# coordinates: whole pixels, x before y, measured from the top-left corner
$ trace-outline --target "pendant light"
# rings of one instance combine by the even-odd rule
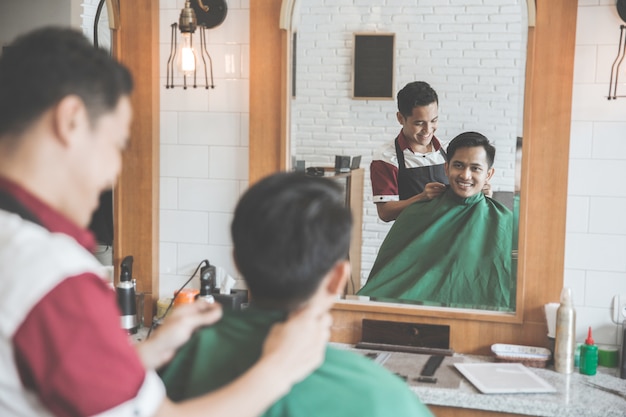
[[[227,13],[227,6],[225,0],[186,0],[183,8],[180,13],[178,22],[172,23],[171,28],[170,55],[167,62],[166,79],[166,89],[182,86],[184,90],[189,87],[198,88],[197,82],[199,66],[203,67],[200,77],[204,76],[204,89],[214,88],[213,78],[212,61],[206,47],[206,30],[217,26],[223,22]],[[194,45],[194,38],[197,29],[199,36],[199,46]],[[182,80],[182,84],[174,84],[175,77]],[[178,37],[178,30],[181,35],[180,44]]]

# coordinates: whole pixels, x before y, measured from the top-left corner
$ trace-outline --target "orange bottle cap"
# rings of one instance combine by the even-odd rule
[[[585,344],[589,345],[593,345],[594,343],[594,341],[592,335],[592,330],[590,326],[588,329],[588,335],[586,341],[585,339]]]
[[[199,294],[199,290],[195,289],[184,289],[177,293],[174,293],[175,297],[173,306],[176,306],[184,304],[189,304],[194,302],[197,294]]]

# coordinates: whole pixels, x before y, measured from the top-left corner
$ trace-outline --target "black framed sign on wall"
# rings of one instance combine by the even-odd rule
[[[395,39],[395,33],[355,33],[353,43],[353,72],[352,77],[353,83],[352,98],[357,99],[394,99],[394,73]]]

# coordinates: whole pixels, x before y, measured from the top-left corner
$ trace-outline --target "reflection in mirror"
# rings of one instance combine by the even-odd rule
[[[367,279],[380,246],[392,225],[378,220],[369,181],[369,166],[374,150],[397,136],[401,127],[396,120],[396,100],[356,100],[351,98],[352,46],[354,32],[395,33],[394,96],[403,85],[416,80],[426,81],[437,91],[439,98],[439,121],[436,135],[444,145],[460,132],[476,130],[487,136],[496,148],[495,173],[491,181],[494,197],[513,209],[519,199],[519,181],[515,179],[519,165],[518,140],[522,135],[524,77],[526,60],[527,22],[526,1],[510,0],[494,5],[486,1],[453,1],[446,5],[422,5],[407,1],[403,3],[371,0],[371,5],[354,5],[351,0],[337,0],[330,5],[322,0],[298,0],[293,19],[293,87],[290,114],[291,123],[290,140],[292,159],[305,160],[306,166],[333,166],[335,155],[362,156],[362,166],[365,170],[361,283]],[[517,230],[511,237],[517,247]]]
[[[113,191],[106,191],[101,194],[98,208],[94,213],[88,228],[93,232],[97,242],[97,246],[94,254],[101,263],[106,266],[112,266],[113,262],[113,236],[114,232],[113,211]],[[102,48],[110,52],[111,50],[111,31],[109,23],[108,9],[105,0],[99,0],[98,4],[94,9],[88,8],[83,15],[83,26],[91,29],[86,34],[92,41],[95,47]],[[89,14],[93,12],[93,17]]]
[[[448,306],[510,311],[514,308],[515,296],[515,281],[511,272],[513,211],[495,200],[484,197],[484,186],[495,171],[491,166],[495,150],[486,137],[476,132],[464,132],[454,138],[448,145],[446,172],[450,185],[437,197],[429,201],[417,202],[406,207],[395,221],[381,247],[367,282],[357,294],[378,298],[382,297],[442,304]]]

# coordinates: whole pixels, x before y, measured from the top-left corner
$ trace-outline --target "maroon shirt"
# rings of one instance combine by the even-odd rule
[[[100,413],[134,398],[142,385],[145,377],[145,370],[127,335],[120,327],[120,314],[116,301],[115,293],[102,278],[90,272],[67,277],[41,298],[29,312],[24,320],[18,327],[12,339],[16,364],[25,389],[33,391],[50,411],[57,416],[82,416]],[[66,234],[89,251],[94,247],[94,238],[90,232],[78,226],[20,186],[0,177],[0,190],[9,193],[36,218],[49,232]]]

